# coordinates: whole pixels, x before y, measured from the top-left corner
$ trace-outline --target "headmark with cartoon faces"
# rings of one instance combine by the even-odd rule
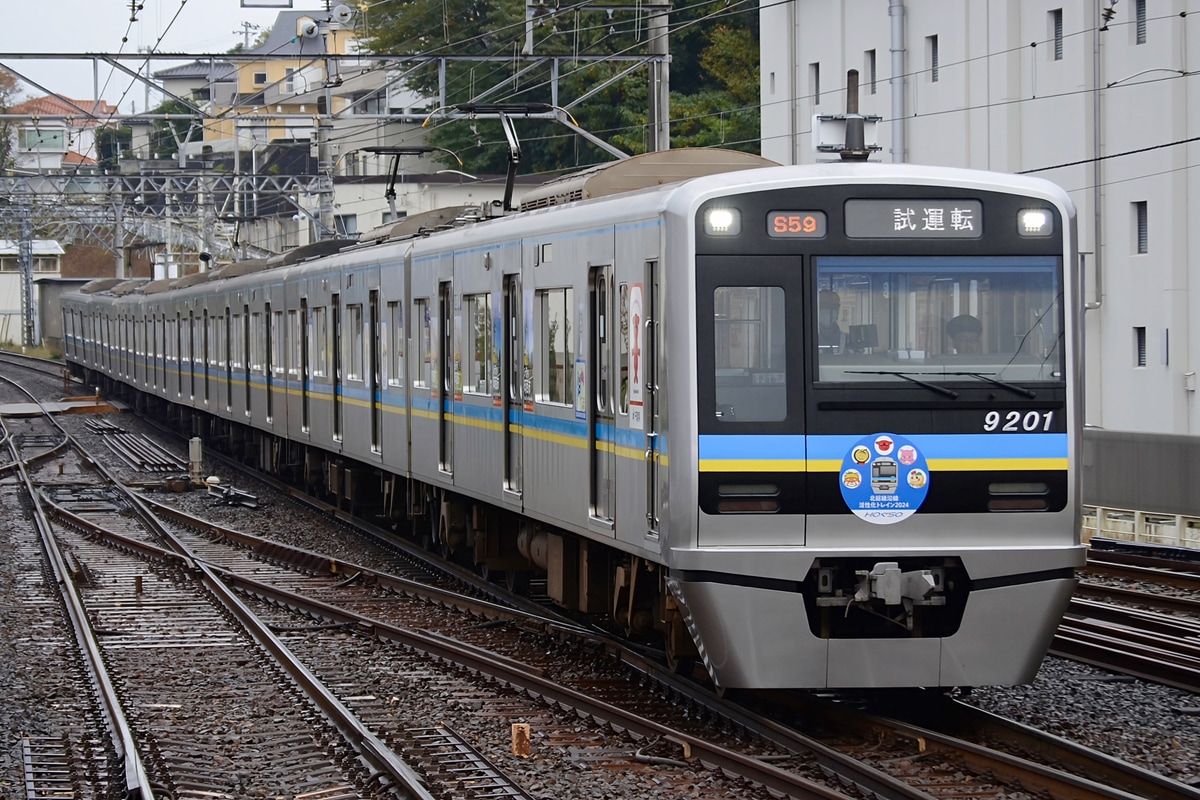
[[[928,492],[930,476],[924,455],[914,443],[903,437],[888,433],[877,433],[866,437],[853,445],[843,461],[839,476],[839,481],[843,498],[850,510],[858,517],[873,524],[894,524],[912,516],[924,502]]]

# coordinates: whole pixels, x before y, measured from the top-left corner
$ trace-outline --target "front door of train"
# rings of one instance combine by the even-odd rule
[[[740,256],[735,263],[725,256],[697,257],[697,379],[699,505],[706,514],[804,514],[806,499],[806,459],[803,349],[805,284],[800,256]],[[790,541],[803,534],[803,521],[788,522]]]
[[[522,428],[519,420],[523,412],[525,398],[529,389],[526,385],[525,351],[522,340],[522,300],[520,276],[516,273],[504,276],[501,341],[504,354],[502,397],[502,419],[504,450],[504,482],[503,489],[506,499],[519,506],[522,498]]]
[[[454,324],[451,283],[447,281],[439,284],[439,317],[440,331],[439,354],[439,366],[441,385],[441,393],[438,405],[439,445],[440,468],[442,472],[452,475],[454,470],[454,447],[453,410],[458,390],[454,342]]]
[[[616,494],[616,438],[615,349],[617,338],[614,334],[613,279],[611,265],[592,268],[589,285],[590,319],[588,366],[591,374],[586,376],[584,384],[591,387],[590,407],[584,411],[590,418],[588,442],[591,462],[590,489],[590,504],[592,521],[608,527],[609,532],[615,516]]]

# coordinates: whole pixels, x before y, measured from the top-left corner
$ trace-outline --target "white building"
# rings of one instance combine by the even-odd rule
[[[0,239],[0,343],[22,344],[23,339],[22,314],[22,280],[19,241]],[[34,278],[59,277],[61,273],[61,257],[65,252],[56,240],[33,240],[32,247]],[[29,311],[34,316],[36,338],[40,339],[40,326],[37,319],[38,299],[38,288],[36,279],[31,288],[31,305]]]
[[[812,115],[845,112],[847,71],[860,71],[859,113],[880,116],[877,159],[1038,174],[1065,187],[1077,206],[1087,306],[1085,335],[1087,422],[1110,429],[1200,435],[1196,371],[1200,357],[1200,235],[1192,236],[1190,204],[1193,192],[1200,207],[1200,121],[1200,87],[1188,58],[1200,58],[1200,18],[1184,0],[793,0],[789,3],[761,2],[762,154],[785,164],[817,161],[811,139]]]

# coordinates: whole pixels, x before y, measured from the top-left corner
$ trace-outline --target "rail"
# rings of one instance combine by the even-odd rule
[[[1167,547],[1200,549],[1200,516],[1196,516],[1094,506],[1084,506],[1082,517],[1082,538],[1086,542],[1095,537],[1135,542],[1141,544]]]

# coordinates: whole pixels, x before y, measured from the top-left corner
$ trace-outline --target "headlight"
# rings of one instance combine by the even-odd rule
[[[740,233],[741,223],[739,210],[727,208],[711,208],[706,211],[704,217],[705,232],[712,236],[734,236]]]
[[[1017,226],[1019,235],[1029,237],[1042,237],[1051,235],[1053,231],[1053,215],[1046,209],[1024,209],[1018,212]]]

